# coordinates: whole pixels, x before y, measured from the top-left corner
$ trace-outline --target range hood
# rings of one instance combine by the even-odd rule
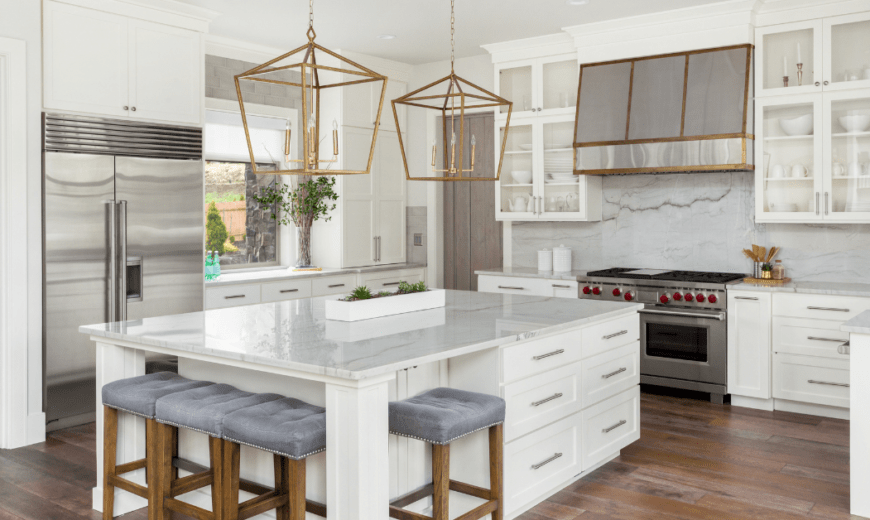
[[[754,171],[752,44],[736,46],[581,65],[574,147],[575,174],[687,173],[719,171]]]

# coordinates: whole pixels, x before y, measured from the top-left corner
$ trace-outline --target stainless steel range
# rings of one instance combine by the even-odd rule
[[[613,301],[635,301],[646,305],[640,312],[641,326],[641,383],[705,392],[709,392],[711,401],[721,404],[726,393],[727,375],[727,309],[726,286],[740,281],[745,274],[623,268],[589,272],[580,279],[580,298]]]

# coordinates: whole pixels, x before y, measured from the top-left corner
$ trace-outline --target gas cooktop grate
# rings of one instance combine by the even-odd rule
[[[702,283],[725,283],[743,278],[746,275],[737,273],[723,273],[692,271],[683,271],[677,270],[656,274],[642,274],[632,273],[632,271],[638,271],[638,268],[612,268],[603,270],[587,272],[587,277],[615,278],[650,280],[672,281]]]

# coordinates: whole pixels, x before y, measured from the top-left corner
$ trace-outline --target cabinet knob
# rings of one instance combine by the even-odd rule
[[[820,86],[820,82],[816,81],[818,82],[815,82],[815,86]]]
[[[129,107],[127,106],[123,106],[123,110],[127,111],[128,109],[129,111]]]
[[[131,107],[131,110],[135,112],[136,111],[136,107]]]
[[[825,82],[824,80],[824,85],[828,85],[829,83],[830,82],[826,80]]]

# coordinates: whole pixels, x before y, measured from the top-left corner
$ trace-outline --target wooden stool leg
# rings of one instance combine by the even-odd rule
[[[289,469],[286,458],[276,454],[272,456],[274,460],[275,484],[275,491],[281,495],[290,495],[291,483],[289,479]],[[290,520],[290,506],[289,503],[276,508],[276,520]]]
[[[222,498],[225,492],[226,479],[223,473],[225,468],[223,450],[224,444],[221,439],[209,436],[209,444],[210,464],[214,476],[212,488],[212,509],[215,520],[225,520],[223,504]]]
[[[158,430],[159,423],[153,419],[146,419],[146,483],[148,491],[148,520],[158,520],[158,507],[159,497],[162,491],[163,487],[161,483],[161,461],[160,436]]]
[[[158,492],[156,502],[154,506],[157,512],[156,520],[168,520],[171,516],[171,512],[165,508],[165,498],[169,497],[171,488],[173,483],[177,478],[177,469],[172,465],[173,459],[177,449],[177,428],[169,425],[158,423],[158,445],[160,460],[159,459],[158,471],[160,475],[160,488]]]
[[[504,508],[503,505],[503,423],[489,428],[489,448],[490,470],[490,500],[498,500],[497,509],[491,513],[491,520],[502,520]]]
[[[103,520],[110,520],[113,518],[114,498],[114,487],[109,480],[116,475],[117,442],[118,424],[118,410],[104,406],[103,459]]]
[[[433,497],[433,520],[449,520],[449,462],[450,445],[432,445],[432,467],[434,492]]]
[[[289,485],[289,507],[290,513],[289,520],[304,520],[306,515],[306,459],[299,460],[285,459],[286,463],[287,471],[284,481]]]
[[[238,520],[239,516],[240,474],[240,445],[224,439],[223,444],[223,459],[224,467],[222,472],[224,480],[222,500],[224,515],[222,520]]]

